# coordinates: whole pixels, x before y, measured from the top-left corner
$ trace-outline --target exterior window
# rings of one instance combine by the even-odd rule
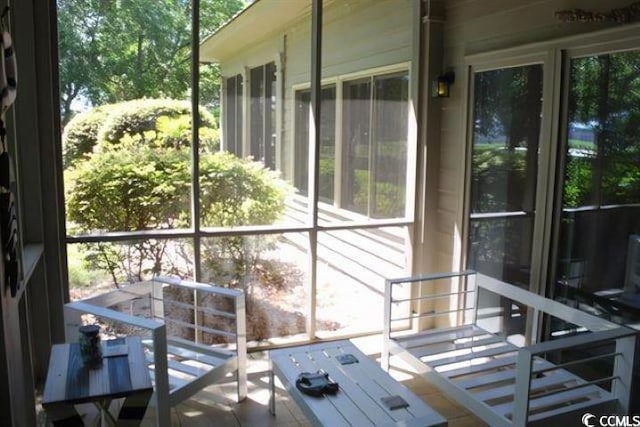
[[[374,218],[392,218],[405,216],[405,193],[406,183],[408,103],[408,73],[404,72],[396,74],[372,77],[345,82],[343,88],[344,95],[342,140],[343,145],[342,190],[342,206],[346,208]]]
[[[276,107],[276,68],[274,62],[254,68],[250,70],[250,92],[251,97],[250,110],[250,154],[256,160],[262,161],[268,168],[275,169],[275,155],[276,133],[275,117]]]
[[[541,64],[479,72],[474,76],[473,135],[471,182],[471,212],[469,222],[469,244],[468,267],[491,276],[528,289],[530,276],[533,231],[535,215],[536,184],[542,101],[542,87],[543,69]]]
[[[334,198],[335,143],[335,113],[336,89],[335,85],[322,87],[321,97],[320,157],[319,186],[319,198],[323,201],[333,204]],[[309,151],[309,125],[310,103],[310,90],[301,90],[296,92],[295,99],[295,147],[294,184],[300,193],[306,195],[308,191]]]
[[[224,141],[226,150],[242,158],[242,89],[242,77],[239,73],[238,75],[226,79],[225,100],[225,128]]]

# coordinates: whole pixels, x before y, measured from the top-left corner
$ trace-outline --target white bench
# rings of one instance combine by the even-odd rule
[[[270,410],[275,416],[275,392],[274,375],[278,377],[294,400],[314,425],[335,427],[348,426],[399,426],[412,427],[447,426],[446,420],[405,387],[397,382],[349,341],[338,341],[274,350],[270,351],[270,385],[271,391]],[[329,374],[330,379],[339,384],[338,394],[314,397],[303,394],[295,386],[296,379],[301,372],[316,373],[319,369]],[[399,396],[409,405],[405,408],[389,409],[381,399],[390,396]],[[351,354],[357,359],[356,363],[343,364],[335,357],[344,354]]]
[[[519,288],[474,272],[438,274],[386,281],[383,367],[388,369],[390,355],[397,355],[410,364],[420,373],[456,401],[494,427],[536,425],[579,425],[583,413],[603,414],[628,413],[637,332]],[[550,341],[534,343],[535,332],[544,314],[554,317],[559,324],[565,325],[564,335]],[[610,372],[589,373],[597,377],[586,380],[575,374],[575,369],[594,361],[607,362],[611,368]],[[564,351],[578,352],[578,359],[556,364],[547,359]],[[522,336],[514,333],[500,333],[498,326],[504,331],[515,323],[525,332]],[[482,306],[479,302],[495,302],[493,311]]]
[[[114,291],[80,301],[65,304],[65,319],[68,341],[77,341],[78,326],[82,323],[81,314],[90,314],[129,329],[126,334],[142,334],[148,367],[154,384],[154,399],[151,404],[156,407],[156,424],[164,426],[171,425],[170,408],[191,396],[203,388],[219,381],[231,374],[235,374],[238,386],[238,402],[247,396],[245,295],[242,291],[166,277],[158,277],[150,281],[133,284]],[[129,313],[118,311],[121,306],[128,308],[139,307]],[[205,325],[204,318],[221,326]],[[216,344],[209,341],[225,341],[229,344]],[[191,337],[185,340],[185,332]]]

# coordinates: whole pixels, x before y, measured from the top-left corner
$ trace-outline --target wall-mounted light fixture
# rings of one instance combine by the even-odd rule
[[[455,80],[455,73],[452,71],[448,71],[443,74],[438,76],[437,79],[432,82],[432,97],[449,97],[450,93],[450,87]]]

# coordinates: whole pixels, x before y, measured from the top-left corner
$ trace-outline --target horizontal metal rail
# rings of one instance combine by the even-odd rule
[[[500,212],[478,213],[473,213],[469,215],[471,220],[488,220],[492,219],[513,218],[517,218],[528,217],[533,216],[534,213],[530,211],[512,211],[508,212]]]
[[[394,285],[405,283],[410,283],[430,281],[453,278],[458,277],[464,277],[471,276],[477,274],[477,272],[473,270],[467,270],[460,272],[440,273],[412,276],[387,280],[387,283]]]
[[[443,298],[447,297],[460,295],[464,294],[475,293],[475,290],[468,290],[464,291],[439,294],[430,295],[419,297],[410,298],[402,299],[392,299],[390,303],[399,303],[413,301],[417,301]]]
[[[114,231],[70,236],[66,236],[65,243],[84,243],[129,241],[134,242],[152,239],[170,239],[204,237],[228,237],[232,236],[261,235],[296,233],[301,233],[313,231],[314,227],[303,225],[280,226],[266,225],[258,225],[228,228],[216,227],[201,228],[197,233],[194,229],[164,229],[129,231]],[[338,223],[317,225],[316,231],[327,231],[393,227],[404,227],[413,225],[412,221],[402,220],[392,220]]]
[[[529,394],[530,398],[536,399],[560,393],[574,390],[590,386],[619,379],[619,376],[611,376],[599,379],[590,381],[573,386],[549,391],[533,395]]]
[[[182,321],[174,319],[169,318],[165,318],[165,324],[170,323],[178,325],[183,327],[208,333],[215,335],[225,336],[231,338],[236,338],[236,333],[220,330],[203,326],[198,326]]]
[[[190,304],[168,299],[163,300],[169,305],[180,307],[186,309],[199,311],[199,312],[215,316],[223,317],[231,319],[236,319],[236,314],[211,308],[207,307]]]
[[[398,318],[393,318],[389,320],[392,322],[396,321],[409,320],[423,318],[435,317],[443,315],[457,313],[461,311],[466,311],[473,310],[473,308],[461,308],[457,309],[439,312],[430,312],[423,314],[418,314],[406,317]]]
[[[615,353],[610,353],[603,355],[594,356],[582,359],[572,361],[559,364],[555,364],[551,367],[541,369],[537,369],[532,372],[539,374],[564,368],[567,367],[574,366],[602,359],[605,359],[611,357],[615,357],[620,356],[623,354],[618,352],[613,352]]]

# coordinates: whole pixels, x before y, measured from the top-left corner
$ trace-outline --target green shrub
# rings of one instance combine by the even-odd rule
[[[67,171],[65,178],[68,190],[67,197],[67,217],[85,231],[99,230],[118,231],[128,231],[185,226],[188,215],[190,179],[189,174],[189,152],[185,150],[156,150],[146,147],[131,149],[109,150],[93,154],[87,161],[77,163],[75,167]]]
[[[109,113],[110,105],[104,105],[93,109],[87,112],[76,115],[65,127],[62,139],[63,143],[63,162],[65,169],[72,165],[76,161],[82,158],[87,154],[92,152],[93,148],[97,143],[100,129]]]
[[[96,146],[101,150],[117,144],[141,145],[149,147],[182,148],[190,146],[191,136],[191,104],[186,101],[155,99],[142,99],[97,107],[73,118],[65,128],[63,139],[64,163],[65,168],[70,167],[75,162],[95,150]],[[200,146],[204,149],[214,151],[219,149],[220,143],[215,118],[202,107],[200,113]]]
[[[191,159],[189,150],[118,146],[119,147],[94,153],[85,161],[79,162],[65,173],[67,193],[67,217],[80,232],[111,231],[129,231],[189,227],[189,220]],[[284,210],[284,198],[289,189],[288,185],[260,163],[238,158],[225,152],[205,152],[200,156],[201,186],[200,194],[202,226],[229,226],[269,224],[281,217]],[[156,274],[163,271],[163,261],[167,248],[167,241],[149,240],[126,246],[107,243],[91,244],[83,246],[86,261],[93,268],[108,272],[116,284],[120,281],[142,280],[147,273]],[[203,264],[214,270],[221,264],[232,264],[231,282],[257,264],[261,252],[271,245],[271,239],[265,238],[247,248],[240,237],[224,237],[203,246]],[[187,254],[192,252],[174,245],[172,251]],[[192,259],[183,259],[180,265],[189,265]]]
[[[205,154],[200,157],[200,193],[202,222],[203,226],[210,227],[218,226],[225,227],[247,225],[263,225],[272,223],[281,216],[284,211],[284,198],[289,189],[288,185],[283,181],[279,179],[276,173],[264,167],[262,163],[241,159],[223,151],[212,154]]]

